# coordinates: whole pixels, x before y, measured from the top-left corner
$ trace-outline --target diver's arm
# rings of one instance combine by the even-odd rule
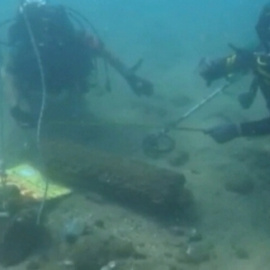
[[[244,123],[240,124],[241,136],[248,137],[263,135],[267,135],[270,134],[270,117],[269,117],[261,120],[249,122]]]
[[[19,102],[19,94],[14,81],[14,76],[7,71],[6,68],[2,68],[1,71],[1,77],[4,84],[3,86],[4,92],[8,102],[9,106],[9,107],[13,108],[12,107],[18,106]]]
[[[21,100],[19,92],[15,84],[15,77],[4,68],[2,68],[1,71],[1,76],[4,83],[3,87],[5,95],[7,99],[11,114],[14,119],[21,127],[32,128],[36,126],[36,120],[26,108],[22,109],[21,106]]]
[[[211,136],[217,143],[225,143],[239,137],[248,137],[268,135],[270,134],[270,117],[261,120],[249,122],[238,124],[226,124],[215,126],[211,128],[204,131],[207,135]]]
[[[102,47],[100,51],[100,56],[112,66],[127,82],[132,90],[138,95],[144,95],[149,96],[153,94],[154,88],[152,83],[148,80],[138,76],[135,73],[135,68],[130,68],[125,65],[122,61],[108,50],[106,48]]]
[[[212,61],[206,61],[205,59],[201,61],[199,68],[200,75],[204,78],[208,86],[214,81],[221,78],[231,78],[229,77],[238,73],[243,73],[251,70],[253,66],[256,61],[256,57],[254,53],[243,50],[235,54],[222,58]]]
[[[134,92],[135,93],[140,96],[141,95],[150,96],[153,94],[154,90],[153,84],[148,80],[136,75],[135,73],[141,63],[141,61],[137,64],[134,67],[130,68],[125,65],[123,61],[116,56],[109,50],[105,47],[104,42],[100,40],[89,34],[86,35],[86,41],[90,49],[97,57],[101,57],[123,77]]]

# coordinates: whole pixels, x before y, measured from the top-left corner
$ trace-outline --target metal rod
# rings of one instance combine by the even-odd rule
[[[205,98],[201,100],[198,104],[195,105],[191,108],[185,113],[177,120],[174,122],[173,123],[175,126],[179,124],[181,122],[186,119],[190,116],[195,112],[202,108],[202,107],[214,98],[220,93],[228,87],[231,84],[227,83],[220,87],[219,87],[216,89],[210,94]]]

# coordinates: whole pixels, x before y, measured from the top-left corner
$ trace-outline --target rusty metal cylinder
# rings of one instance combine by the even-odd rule
[[[103,152],[90,150],[81,145],[70,142],[56,141],[44,144],[43,150],[46,167],[46,172],[50,178],[56,179],[74,187],[82,188],[101,194],[122,204],[144,212],[151,212],[156,214],[169,215],[176,215],[187,212],[192,204],[193,200],[191,192],[185,188],[185,178],[183,174],[157,167],[153,165],[123,157],[116,156]]]

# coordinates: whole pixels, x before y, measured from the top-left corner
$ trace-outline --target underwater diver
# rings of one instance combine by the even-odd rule
[[[151,82],[136,75],[135,68],[128,68],[116,57],[106,49],[104,44],[95,33],[89,33],[84,29],[83,25],[87,19],[77,12],[61,5],[52,5],[44,0],[22,0],[18,11],[8,30],[8,51],[5,64],[1,72],[4,83],[4,87],[10,104],[12,117],[23,127],[33,127],[37,125],[41,109],[45,110],[45,118],[53,119],[57,116],[69,117],[67,113],[74,114],[83,111],[85,94],[89,91],[91,76],[96,67],[95,62],[97,58],[101,58],[118,72],[126,81],[135,94],[150,96],[153,92],[153,86]],[[46,107],[44,101],[46,97]]]
[[[268,4],[263,7],[256,26],[256,31],[261,44],[257,50],[253,51],[249,51],[245,49],[240,49],[230,45],[235,52],[233,55],[212,61],[204,61],[200,67],[200,74],[205,80],[208,86],[214,81],[221,78],[225,78],[229,79],[235,74],[240,73],[244,74],[251,70],[254,76],[248,92],[240,94],[238,98],[239,102],[244,109],[248,109],[252,104],[256,96],[257,91],[260,90],[265,100],[267,107],[270,112],[270,4]],[[250,137],[270,134],[270,116],[261,120],[248,122],[237,124],[228,124],[216,126],[205,131],[205,133],[211,136],[217,143],[224,143],[232,140],[238,137]]]

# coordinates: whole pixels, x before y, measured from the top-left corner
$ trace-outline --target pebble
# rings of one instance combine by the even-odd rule
[[[183,262],[197,264],[199,264],[210,260],[211,256],[211,250],[210,245],[208,245],[204,243],[192,243],[187,246],[184,256],[178,261]]]
[[[195,228],[193,228],[188,234],[189,240],[188,238],[189,242],[198,242],[202,240],[202,236],[200,232],[197,232],[199,231]]]

